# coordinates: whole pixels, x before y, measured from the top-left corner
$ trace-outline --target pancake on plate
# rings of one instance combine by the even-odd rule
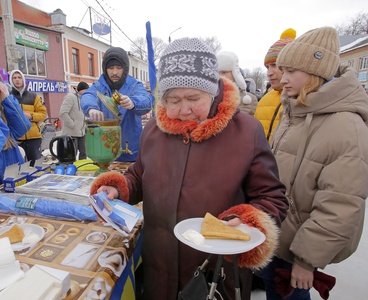
[[[8,237],[10,241],[11,244],[15,243],[22,242],[23,239],[25,235],[23,229],[19,226],[16,224],[12,226],[11,229],[1,235],[0,234],[0,238]]]
[[[201,233],[205,238],[210,239],[221,239],[242,240],[247,241],[251,239],[249,235],[240,230],[225,224],[220,220],[209,213],[206,213],[205,217],[204,217],[201,229]]]

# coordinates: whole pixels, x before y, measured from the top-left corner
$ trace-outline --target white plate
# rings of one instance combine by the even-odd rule
[[[218,239],[205,239],[205,243],[202,245],[198,245],[184,238],[183,233],[189,229],[192,229],[200,233],[203,220],[203,218],[193,218],[184,220],[177,224],[174,228],[174,233],[178,240],[187,245],[195,249],[206,253],[227,255],[243,253],[248,251],[256,247],[264,242],[266,238],[264,234],[256,228],[244,224],[234,227],[246,233],[252,237],[249,241],[234,240]]]
[[[36,244],[37,243],[44,237],[45,233],[44,229],[40,226],[33,224],[16,224],[23,229],[25,236],[26,236],[31,233],[36,234],[39,238],[32,243],[24,243],[20,242],[11,244],[13,251],[20,251],[30,247]],[[6,232],[11,229],[12,226],[6,226],[8,227],[1,228],[0,231],[0,235]]]

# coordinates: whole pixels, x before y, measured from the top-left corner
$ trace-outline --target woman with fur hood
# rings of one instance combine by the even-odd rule
[[[237,86],[227,79],[219,79],[216,56],[203,42],[195,38],[184,38],[173,41],[165,50],[160,60],[158,81],[160,98],[156,108],[156,117],[148,121],[142,134],[137,160],[124,175],[116,172],[106,172],[97,177],[91,188],[91,194],[107,190],[110,199],[118,197],[132,204],[143,200],[144,234],[142,249],[144,276],[144,300],[168,300],[177,299],[178,293],[188,282],[197,266],[203,262],[207,254],[193,249],[178,241],[173,232],[174,226],[182,220],[205,216],[206,212],[225,220],[234,218],[261,230],[267,237],[265,242],[251,251],[240,254],[237,263],[242,269],[242,299],[250,299],[251,272],[249,268],[259,268],[266,265],[277,247],[279,226],[286,215],[288,205],[284,193],[284,186],[279,182],[277,166],[263,132],[261,124],[251,116],[238,113],[239,91]],[[229,292],[234,294],[233,267],[231,262],[225,261],[226,284]]]

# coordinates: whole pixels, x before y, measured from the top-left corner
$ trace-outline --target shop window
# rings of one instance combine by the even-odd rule
[[[45,56],[45,52],[41,50],[19,45],[17,45],[17,50],[19,59],[18,63],[18,67],[24,74],[29,75],[46,76]]]
[[[88,66],[89,76],[94,76],[94,71],[93,67],[94,59],[94,55],[92,53],[88,53]]]
[[[73,73],[78,74],[80,74],[79,67],[79,50],[75,48],[72,48],[72,59],[73,69]]]

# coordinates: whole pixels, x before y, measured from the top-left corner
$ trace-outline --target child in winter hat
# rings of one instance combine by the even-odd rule
[[[335,29],[331,27],[322,27],[307,32],[298,38],[293,42],[284,47],[278,56],[277,61],[277,67],[288,67],[306,72],[307,73],[321,77],[328,81],[331,80],[337,71],[340,63],[339,52],[340,54],[340,46],[338,36]]]
[[[194,88],[210,93],[214,98],[218,93],[218,83],[219,79],[217,59],[213,51],[198,38],[182,38],[174,41],[165,48],[159,62],[158,69],[158,80],[159,96],[161,97],[168,89],[177,88]]]
[[[243,104],[250,104],[252,100],[251,99],[251,98],[246,92],[247,85],[245,80],[241,73],[239,66],[239,61],[237,56],[235,53],[227,51],[223,51],[217,54],[218,65],[218,68],[219,72],[231,72],[233,78],[241,93],[245,94],[244,95],[241,100]]]
[[[290,43],[295,39],[296,35],[296,31],[292,28],[289,28],[282,32],[282,33],[279,40],[274,43],[269,49],[266,55],[264,60],[264,64],[265,66],[268,64],[272,63],[276,63],[276,60],[280,52],[286,45]]]

